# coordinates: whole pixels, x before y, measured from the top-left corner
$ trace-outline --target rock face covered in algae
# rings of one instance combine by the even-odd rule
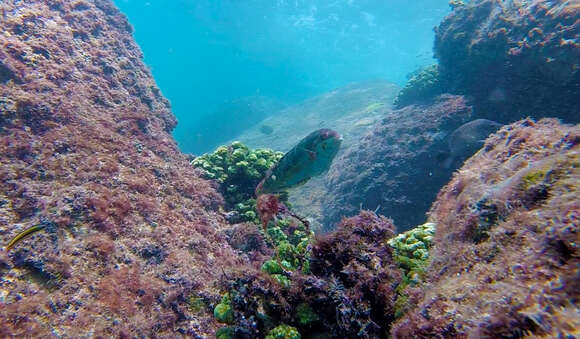
[[[215,211],[224,202],[210,182],[197,177],[169,134],[177,122],[142,60],[142,54],[131,37],[132,28],[109,0],[79,1],[39,0],[21,1],[0,1],[0,219],[0,241],[3,247],[19,232],[36,225],[46,225],[43,229],[20,241],[8,252],[0,251],[0,337],[20,336],[45,337],[140,337],[211,336],[217,326],[212,314],[213,305],[221,299],[212,286],[221,273],[208,267],[238,263],[238,259],[218,230],[224,221]]]
[[[429,214],[429,220],[437,225],[430,256],[431,262],[426,274],[427,284],[422,296],[413,294],[416,307],[394,325],[392,333],[395,338],[452,337],[518,337],[529,335],[546,338],[561,337],[578,337],[580,325],[579,275],[580,261],[580,127],[560,124],[556,119],[544,119],[537,122],[525,120],[504,127],[486,141],[483,151],[468,160],[439,195]]]
[[[329,191],[323,199],[325,225],[329,228],[340,221],[341,216],[355,215],[362,207],[392,217],[400,232],[425,222],[425,215],[440,188],[447,183],[453,170],[444,167],[438,157],[439,153],[447,150],[447,138],[456,128],[473,119],[472,109],[463,97],[445,94],[435,98],[430,105],[411,105],[391,112],[360,138],[357,147],[352,147],[336,158],[327,175]]]
[[[427,103],[438,95],[446,92],[440,83],[440,77],[437,63],[433,65],[427,66],[420,69],[413,73],[406,84],[401,90],[395,99],[393,103],[395,107],[400,108],[413,103]]]
[[[131,27],[110,1],[8,0],[0,3],[0,109],[0,241],[5,244],[25,230],[39,230],[0,254],[0,337],[194,337],[269,336],[274,338],[321,337],[467,337],[578,336],[579,227],[580,127],[559,124],[556,120],[526,120],[504,127],[486,142],[482,151],[468,161],[440,193],[429,214],[429,225],[396,238],[392,220],[360,209],[359,200],[344,200],[355,207],[344,214],[360,214],[342,221],[336,231],[308,243],[310,235],[296,224],[279,221],[263,235],[250,223],[238,224],[228,240],[241,252],[235,253],[221,229],[226,223],[217,211],[225,202],[212,183],[198,177],[169,135],[176,122],[143,62],[141,54],[130,36]],[[362,163],[375,151],[392,159],[384,165],[394,170],[399,184],[393,185],[386,174],[372,185],[374,196],[407,206],[407,214],[426,207],[409,204],[405,198],[417,189],[434,188],[404,177],[409,169],[428,176],[428,168],[400,164],[409,157],[424,164],[433,154],[429,145],[444,143],[440,122],[449,121],[447,133],[463,123],[472,111],[461,97],[445,95],[435,99],[430,112],[409,106],[376,127],[375,133],[388,140],[384,149],[369,148],[357,155]],[[338,198],[370,176],[357,176],[353,182],[338,180],[340,173],[335,171]],[[382,166],[368,167],[366,174],[387,173]],[[389,132],[390,122],[402,126],[397,135]],[[276,244],[277,249],[267,249],[266,239]],[[395,217],[398,208],[381,211]],[[375,208],[375,201],[366,201],[364,207]],[[343,169],[361,174],[354,166]],[[367,145],[377,145],[369,135]]]
[[[473,97],[473,104],[480,117],[506,123],[529,116],[536,118],[556,116],[569,123],[580,123],[578,88],[580,84],[580,72],[577,65],[580,54],[578,8],[578,1],[565,1],[473,0],[456,7],[435,29],[435,56],[439,62],[440,79],[447,92]]]

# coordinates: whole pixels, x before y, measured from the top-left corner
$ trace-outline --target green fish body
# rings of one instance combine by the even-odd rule
[[[263,194],[283,192],[290,188],[303,184],[313,177],[321,174],[328,170],[340,147],[342,140],[341,136],[335,131],[328,129],[321,129],[311,133],[303,139],[294,147],[283,156],[278,163],[269,170],[264,178],[259,184],[256,189],[256,195]]]

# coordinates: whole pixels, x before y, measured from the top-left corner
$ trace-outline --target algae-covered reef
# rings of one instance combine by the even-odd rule
[[[273,195],[258,204],[262,226],[254,215],[251,190],[263,171],[280,156],[272,151],[260,154],[238,143],[196,161],[204,171],[194,169],[169,135],[177,122],[143,62],[141,53],[131,37],[132,28],[110,1],[8,0],[0,3],[0,243],[0,337],[265,338],[373,338],[562,337],[579,335],[579,239],[580,127],[562,124],[555,119],[523,120],[503,127],[443,186],[424,223],[423,215],[452,172],[441,167],[436,154],[448,146],[446,137],[464,123],[486,114],[478,91],[487,92],[486,82],[464,91],[474,97],[473,106],[462,96],[445,94],[390,112],[381,99],[353,116],[372,115],[371,125],[380,114],[386,115],[330,169],[331,191],[325,203],[328,219],[339,224],[334,231],[314,237],[306,222]],[[504,34],[519,65],[511,64],[518,73],[539,54],[552,59],[541,73],[556,65],[558,85],[539,96],[534,84],[522,109],[570,118],[568,90],[578,73],[570,72],[566,61],[578,51],[570,49],[563,25],[557,31],[530,29],[520,51],[511,45],[516,30],[500,29],[488,39]],[[457,7],[438,29],[439,50],[447,37],[462,37],[444,32],[463,20],[490,18],[490,28],[497,19],[497,7],[509,15],[515,8],[538,18],[554,18],[575,29],[568,19],[569,3],[530,1],[523,6],[510,1],[471,1]],[[449,86],[464,86],[460,73],[479,79],[490,70],[485,61],[501,60],[476,53],[488,45],[461,55],[483,62],[469,65],[456,60],[457,74],[450,70],[440,50],[438,71]],[[511,120],[524,111],[514,108],[521,92],[516,82],[510,92],[492,91],[491,102],[503,104],[498,116]],[[240,203],[247,222],[229,225],[222,210]],[[559,58],[527,51],[540,45],[528,39],[554,33],[542,44]],[[395,235],[395,222],[401,231],[422,223],[406,234]],[[362,209],[375,209],[392,219]],[[494,43],[496,53],[506,46]],[[473,47],[485,40],[474,39]]]
[[[229,246],[219,230],[224,221],[216,211],[223,201],[213,184],[195,175],[184,155],[179,152],[170,134],[176,123],[167,101],[162,95],[142,61],[142,54],[131,36],[132,28],[109,0],[79,1],[7,1],[0,2],[0,200],[0,241],[3,247],[21,231],[42,224],[42,229],[16,243],[10,251],[0,250],[0,336],[59,337],[140,337],[211,336],[217,326],[211,308],[220,299],[213,287],[221,272],[213,267],[240,263],[240,259]]]
[[[216,317],[225,324],[219,332],[225,338],[258,338],[277,329],[280,324],[296,330],[302,338],[352,338],[356,337],[387,338],[391,324],[395,316],[395,305],[398,295],[395,288],[402,282],[403,274],[394,258],[393,251],[386,242],[394,236],[394,226],[391,220],[368,211],[362,211],[357,215],[343,220],[334,232],[319,236],[308,244],[308,236],[296,242],[291,232],[297,227],[290,222],[271,222],[268,228],[269,237],[276,243],[275,255],[263,263],[261,269],[230,269],[225,272],[222,286],[224,297],[216,309]]]
[[[406,85],[399,93],[394,103],[399,108],[411,104],[426,104],[442,93],[450,93],[467,97],[478,118],[484,118],[504,123],[509,123],[527,117],[539,118],[548,117],[557,117],[568,123],[579,123],[580,119],[577,108],[580,104],[578,89],[580,85],[580,74],[577,61],[580,57],[578,3],[573,1],[526,1],[473,0],[469,1],[449,1],[452,11],[435,29],[434,57],[438,60],[438,64],[422,68],[413,73]]]
[[[439,62],[440,81],[447,92],[470,96],[480,117],[507,123],[529,116],[536,118],[557,116],[570,124],[580,122],[578,89],[580,85],[580,72],[577,65],[580,55],[578,8],[578,1],[563,1],[473,0],[456,7],[435,29],[435,56]]]
[[[580,325],[579,275],[580,271],[579,227],[580,211],[580,127],[560,124],[556,119],[544,119],[539,121],[523,120],[503,128],[488,139],[482,151],[467,161],[440,193],[429,214],[429,220],[437,225],[430,256],[431,264],[426,273],[427,283],[422,295],[413,294],[416,307],[394,325],[393,337],[400,338],[453,337],[513,337],[536,336],[545,338],[578,336]]]
[[[580,206],[577,197],[580,184],[580,127],[560,124],[557,119],[544,119],[537,122],[527,119],[503,127],[487,139],[483,149],[467,161],[440,192],[428,215],[428,222],[396,236],[392,220],[368,211],[361,211],[354,217],[344,218],[334,231],[310,239],[295,221],[274,218],[269,223],[265,238],[247,238],[249,243],[271,242],[274,250],[262,250],[267,246],[235,246],[250,254],[253,268],[232,268],[224,272],[221,303],[215,307],[215,315],[225,326],[219,330],[221,338],[260,337],[268,333],[297,333],[303,338],[414,338],[523,337],[527,336],[552,337],[575,336],[580,323],[578,285],[580,258],[578,251]],[[299,238],[290,236],[296,229],[300,232]]]

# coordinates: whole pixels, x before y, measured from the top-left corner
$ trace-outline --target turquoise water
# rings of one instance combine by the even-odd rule
[[[174,135],[182,151],[197,154],[213,150],[216,146],[233,138],[241,131],[282,107],[352,82],[374,79],[384,79],[402,85],[406,82],[406,75],[420,66],[432,63],[433,28],[449,11],[448,0],[361,0],[330,0],[324,1],[288,0],[114,0],[128,17],[135,30],[134,34],[145,55],[145,59],[163,93],[171,102],[173,110],[179,122]]]

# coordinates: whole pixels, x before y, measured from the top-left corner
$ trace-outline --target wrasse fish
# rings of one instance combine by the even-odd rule
[[[283,156],[278,163],[268,170],[264,178],[256,188],[256,195],[283,192],[290,188],[304,184],[311,178],[321,174],[328,170],[341,145],[342,139],[338,132],[328,129],[320,129],[311,133],[303,139],[294,147]]]

